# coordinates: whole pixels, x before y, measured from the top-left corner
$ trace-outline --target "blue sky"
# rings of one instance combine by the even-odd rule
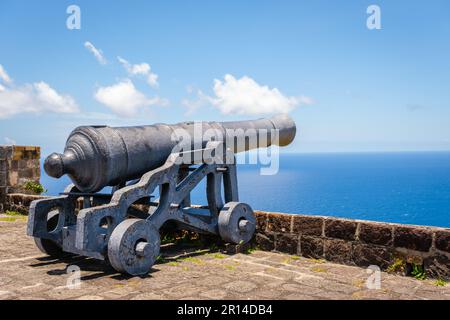
[[[75,126],[89,124],[134,125],[162,122],[173,123],[186,120],[230,120],[259,118],[283,109],[288,110],[297,123],[299,134],[294,144],[286,149],[290,152],[450,150],[450,2],[446,0],[418,1],[255,1],[93,1],[17,1],[1,0],[0,5],[0,65],[11,80],[0,82],[4,90],[0,97],[0,144],[13,140],[21,145],[41,145],[44,153],[62,150],[68,134]],[[81,30],[70,30],[66,28],[67,8],[72,3],[81,8]],[[377,4],[381,10],[381,30],[369,30],[366,26],[367,6]],[[86,41],[100,51],[107,63],[101,64],[86,46]],[[157,75],[157,82],[152,86],[147,82],[149,75]],[[129,106],[122,109],[117,103]],[[261,98],[266,93],[270,99]],[[279,102],[271,105],[268,100]]]

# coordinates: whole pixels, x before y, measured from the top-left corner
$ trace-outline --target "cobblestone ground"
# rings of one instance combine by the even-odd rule
[[[450,299],[450,285],[437,286],[434,280],[423,280],[381,273],[381,290],[367,290],[366,283],[368,275],[365,269],[334,264],[322,261],[295,257],[283,254],[255,251],[250,254],[225,255],[207,250],[197,251],[167,247],[162,249],[164,260],[155,265],[150,274],[145,277],[129,277],[118,274],[104,263],[95,260],[78,257],[68,257],[62,260],[55,260],[47,258],[36,248],[32,239],[25,235],[26,222],[24,218],[13,219],[0,216],[0,299],[196,299],[399,299]],[[74,284],[72,276],[66,273],[69,265],[77,265],[81,270],[81,280],[79,288],[69,289],[66,284]]]

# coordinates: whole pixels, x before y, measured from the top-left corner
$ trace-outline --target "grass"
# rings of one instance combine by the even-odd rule
[[[1,216],[0,221],[7,222],[14,222],[17,220],[25,220],[27,219],[27,215],[21,213],[16,211],[9,211],[9,210],[5,212],[5,215],[8,217],[2,217]]]
[[[426,275],[424,269],[422,265],[413,264],[412,267],[411,275],[418,280],[424,280],[426,279]]]
[[[313,263],[322,264],[326,262],[324,259],[319,259],[311,258],[307,260]]]
[[[229,265],[224,265],[225,268],[231,271],[235,270],[237,268],[235,266]]]
[[[20,213],[22,212],[14,211],[7,210],[5,213],[6,215],[11,216],[26,216],[26,214]]]
[[[388,266],[388,267],[386,270],[387,272],[392,273],[404,272],[405,270],[406,262],[401,258],[396,258],[392,264]]]
[[[437,279],[434,283],[435,286],[444,286],[448,285],[448,282],[442,279]]]
[[[163,263],[165,262],[165,258],[161,255],[159,255],[158,257],[157,255],[156,262],[157,263]]]
[[[7,222],[12,222],[16,221],[16,218],[12,217],[2,217],[1,216],[0,221]]]
[[[255,252],[257,250],[254,248],[250,247],[248,248],[242,253],[247,254],[251,254]]]
[[[223,259],[227,257],[223,254],[221,253],[215,253],[210,255],[212,256],[212,257],[216,259]]]
[[[326,273],[327,271],[328,270],[324,268],[319,266],[314,266],[316,267],[312,267],[311,270],[312,272],[321,273]]]
[[[192,257],[185,257],[187,258],[182,258],[179,260],[184,262],[184,261],[193,263],[199,265],[204,265],[205,263],[205,262],[198,258]]]

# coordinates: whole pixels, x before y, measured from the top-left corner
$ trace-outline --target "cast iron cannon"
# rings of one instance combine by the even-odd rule
[[[52,153],[45,161],[44,167],[47,174],[58,179],[66,173],[73,182],[58,196],[35,201],[31,205],[27,233],[35,239],[36,244],[44,253],[56,257],[67,252],[109,261],[117,271],[134,275],[147,274],[158,256],[160,247],[160,228],[168,222],[175,224],[177,228],[218,235],[225,241],[237,244],[247,243],[253,236],[257,224],[250,205],[239,202],[236,170],[235,153],[273,145],[286,146],[292,142],[296,133],[295,123],[288,115],[279,115],[272,118],[249,121],[225,122],[188,122],[171,125],[161,124],[131,127],[85,126],[76,128],[69,136],[63,154]],[[207,207],[191,207],[190,192],[206,177]],[[135,204],[145,204],[146,212],[131,209]],[[101,192],[107,186],[112,187],[109,193]],[[224,189],[222,198],[222,184]]]

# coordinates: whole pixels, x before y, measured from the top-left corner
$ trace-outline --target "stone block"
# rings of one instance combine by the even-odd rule
[[[291,254],[297,254],[298,250],[298,238],[300,238],[296,235],[281,234],[277,234],[276,236],[275,249],[280,252]]]
[[[357,226],[357,222],[338,219],[326,219],[325,222],[325,236],[327,237],[345,240],[354,240]]]
[[[267,226],[267,230],[273,232],[290,233],[291,226],[292,220],[292,215],[284,214],[277,214],[269,213],[268,216]]]
[[[0,146],[0,160],[5,160],[11,158],[12,156],[13,149],[12,146]]]
[[[379,246],[369,245],[357,243],[353,245],[352,256],[354,263],[359,266],[363,267],[367,267],[371,265],[376,265],[382,269],[386,269],[392,263],[393,259],[393,254],[392,249]]]
[[[256,223],[256,228],[257,232],[259,232],[264,233],[266,229],[267,223],[267,213],[263,212],[255,211]]]
[[[433,278],[441,279],[445,280],[450,281],[450,259],[446,256],[441,254],[437,254],[424,259],[424,269],[427,275]]]
[[[388,246],[392,245],[393,232],[392,231],[393,227],[388,225],[373,223],[360,223],[359,228],[359,240],[363,242],[372,244]]]
[[[435,244],[437,249],[440,250],[450,253],[450,231],[437,231],[435,234]]]
[[[28,160],[14,160],[12,161],[17,161],[18,165],[18,169],[21,170],[28,168],[29,166]]]
[[[431,246],[432,242],[432,232],[427,230],[415,227],[396,227],[394,231],[394,246],[418,251],[428,252]]]
[[[5,171],[0,171],[0,186],[6,186],[7,184],[7,172]]]
[[[338,263],[345,264],[350,264],[350,265],[354,264],[352,258],[352,243],[343,240],[333,239],[326,239],[324,243],[324,255],[327,260]]]
[[[25,168],[27,169],[20,170],[19,173],[19,178],[32,179],[34,177],[33,173],[33,169],[31,168]]]
[[[9,172],[8,180],[6,182],[7,186],[17,186],[17,185],[19,181],[19,176],[18,172],[14,171],[10,171],[12,172]]]
[[[19,166],[18,165],[19,161],[17,160],[8,160],[9,169],[12,171],[18,171]]]
[[[0,160],[0,172],[4,172],[8,170],[9,168],[8,161],[6,160]]]
[[[302,216],[298,215],[300,216],[294,216],[293,219],[293,233],[299,233],[303,235],[320,236],[322,235],[322,231],[324,220],[324,219],[320,217]]]
[[[324,249],[324,241],[322,238],[311,236],[304,236],[302,235],[300,239],[300,252],[302,256],[309,258],[313,258],[317,259],[323,257]]]
[[[271,251],[275,249],[275,242],[274,235],[268,234],[263,234],[257,233],[255,237],[254,242],[259,249],[265,251]]]

